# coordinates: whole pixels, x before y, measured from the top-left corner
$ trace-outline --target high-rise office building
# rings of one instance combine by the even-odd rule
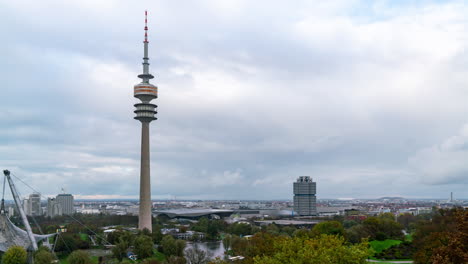
[[[61,204],[60,205],[56,199],[57,198],[48,198],[47,207],[47,216],[52,217],[59,216],[63,215]]]
[[[31,211],[32,213],[31,203],[29,199],[30,198],[24,198],[23,201],[23,209],[26,215],[30,216],[32,215]]]
[[[294,197],[294,210],[298,215],[303,216],[313,216],[317,215],[316,204],[316,182],[313,182],[312,178],[308,176],[300,176],[297,180],[293,185]]]
[[[29,215],[36,216],[42,215],[41,198],[41,194],[39,193],[34,193],[29,195],[29,199],[30,207],[31,210]]]
[[[151,199],[150,176],[150,153],[149,126],[150,122],[157,119],[154,114],[158,113],[155,110],[157,106],[149,102],[158,97],[158,88],[149,82],[149,81],[155,77],[149,73],[149,66],[148,43],[147,33],[148,29],[147,22],[147,12],[145,10],[145,34],[144,43],[143,73],[137,76],[143,80],[134,86],[134,97],[142,101],[139,103],[135,104],[136,110],[134,111],[136,115],[134,118],[142,123],[141,136],[141,152],[140,175],[140,188],[139,221],[138,227],[140,230],[147,229],[151,232],[152,230],[152,206]]]
[[[74,197],[70,194],[60,194],[56,196],[56,201],[60,206],[62,210],[62,214],[66,215],[70,215],[74,213]]]

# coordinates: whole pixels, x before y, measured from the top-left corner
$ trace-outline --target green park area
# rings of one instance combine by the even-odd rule
[[[388,240],[378,241],[379,240],[370,241],[369,243],[372,249],[377,253],[381,253],[382,251],[387,249],[395,245],[397,245],[401,243],[402,242],[401,240],[387,239]]]
[[[49,264],[57,257],[60,264],[94,264],[103,263],[126,264],[130,263],[155,264],[191,263],[214,264],[227,264],[229,260],[215,259],[204,251],[193,246],[187,247],[188,243],[213,242],[219,243],[230,256],[243,256],[242,264],[256,264],[289,263],[292,258],[298,263],[329,264],[346,262],[352,264],[366,263],[369,259],[376,263],[391,263],[395,261],[412,261],[416,264],[421,263],[434,263],[434,257],[444,255],[454,263],[462,263],[468,256],[459,253],[468,252],[467,245],[459,242],[466,238],[466,229],[468,217],[468,209],[451,209],[449,210],[436,210],[432,214],[423,216],[403,215],[396,217],[392,214],[384,214],[358,219],[354,219],[338,216],[322,219],[311,228],[301,228],[276,224],[273,217],[270,224],[258,226],[252,221],[228,223],[222,219],[214,219],[202,218],[197,221],[180,222],[169,219],[153,218],[153,232],[136,229],[137,218],[129,216],[87,215],[75,214],[74,218],[79,220],[78,224],[63,217],[51,218],[38,218],[37,222],[43,230],[57,230],[58,226],[65,226],[67,231],[55,236],[54,245],[55,253],[43,247],[34,256],[35,264]],[[10,256],[24,256],[26,251],[22,248],[15,248],[10,252],[6,252],[2,258],[2,263],[8,263]],[[175,239],[179,233],[197,234],[187,240]],[[177,230],[176,233],[163,234],[160,230]],[[26,264],[20,261],[15,264]],[[198,259],[203,261],[192,262]]]

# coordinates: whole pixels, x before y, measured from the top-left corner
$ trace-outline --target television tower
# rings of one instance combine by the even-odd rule
[[[145,32],[144,43],[143,73],[137,76],[142,79],[141,83],[134,86],[134,97],[142,101],[134,105],[137,109],[133,112],[136,114],[135,119],[140,121],[142,125],[141,150],[140,179],[139,222],[138,226],[139,230],[148,229],[151,233],[152,229],[152,207],[150,181],[150,155],[149,126],[150,122],[157,119],[155,116],[156,112],[155,110],[157,106],[155,104],[151,104],[150,101],[157,98],[157,92],[158,88],[154,85],[149,83],[149,80],[155,77],[149,73],[148,40],[147,11],[145,11]]]

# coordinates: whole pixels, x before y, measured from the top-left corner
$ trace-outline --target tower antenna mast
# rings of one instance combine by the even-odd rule
[[[137,76],[143,80],[138,84],[134,86],[134,97],[140,100],[141,102],[134,105],[137,109],[133,112],[136,114],[135,119],[140,121],[142,125],[141,134],[141,152],[140,175],[140,193],[139,216],[139,222],[138,227],[140,230],[147,229],[151,232],[152,228],[152,207],[151,198],[150,175],[150,151],[149,128],[150,122],[157,119],[155,116],[157,105],[149,103],[154,99],[158,97],[158,87],[150,83],[150,79],[155,77],[149,73],[148,36],[148,24],[147,11],[145,11],[144,43],[143,69],[143,73]]]

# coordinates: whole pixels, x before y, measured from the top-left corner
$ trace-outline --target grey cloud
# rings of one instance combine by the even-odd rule
[[[299,175],[311,175],[319,181],[320,197],[361,197],[397,194],[412,196],[442,195],[448,187],[437,189],[431,184],[457,182],[466,188],[461,163],[465,154],[439,153],[428,146],[436,145],[466,122],[466,56],[463,52],[467,44],[462,32],[467,20],[459,20],[467,12],[455,2],[421,4],[420,9],[413,6],[370,5],[359,1],[323,1],[286,6],[280,2],[268,3],[236,2],[234,6],[225,6],[218,1],[188,2],[183,6],[162,2],[148,2],[132,6],[124,2],[78,2],[67,5],[56,0],[24,7],[20,2],[3,3],[0,14],[9,41],[0,43],[0,50],[6,51],[0,64],[0,79],[7,89],[1,89],[1,98],[9,98],[0,109],[0,163],[35,184],[45,193],[52,194],[65,185],[71,192],[86,196],[101,195],[129,197],[137,193],[140,125],[133,117],[132,87],[141,68],[142,10],[150,9],[150,41],[151,71],[156,74],[155,82],[160,88],[158,119],[151,126],[153,197],[232,198],[291,198],[291,181]],[[454,171],[425,167],[426,160],[437,160],[439,156],[455,156],[460,163],[447,163]],[[432,171],[434,181],[414,181],[426,171]]]

